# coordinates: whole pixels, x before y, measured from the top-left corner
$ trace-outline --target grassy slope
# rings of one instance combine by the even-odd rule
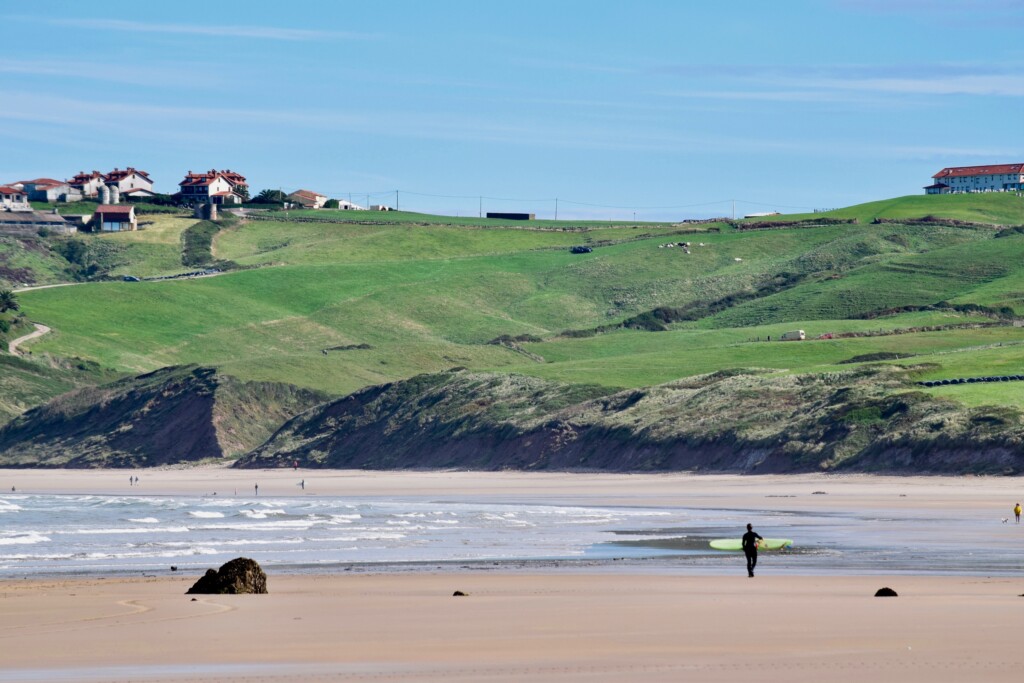
[[[71,239],[90,246],[91,260],[96,262],[102,275],[117,277],[128,274],[144,277],[172,274],[186,270],[181,261],[181,233],[196,220],[183,216],[159,214],[140,216],[140,231],[117,233],[81,234],[70,237],[55,236],[45,237],[17,237],[0,234],[0,287],[52,284],[71,281],[70,265],[58,250],[61,243]]]
[[[243,378],[286,381],[338,393],[375,383],[458,365],[518,371],[551,378],[616,386],[639,386],[728,367],[761,366],[788,372],[831,369],[839,361],[874,351],[916,352],[938,365],[931,376],[973,369],[979,374],[1007,365],[1024,333],[1014,328],[917,334],[790,344],[748,342],[800,326],[811,332],[872,330],[969,321],[967,317],[945,313],[916,313],[878,320],[843,320],[848,316],[890,306],[933,304],[941,300],[1014,306],[1021,298],[1023,236],[992,240],[992,231],[955,228],[857,225],[744,233],[733,231],[679,237],[695,243],[691,254],[657,247],[678,227],[590,225],[589,231],[527,230],[522,224],[454,227],[451,220],[416,215],[345,213],[345,217],[381,219],[394,225],[252,222],[217,235],[216,256],[247,264],[274,263],[271,267],[189,282],[99,284],[26,293],[21,298],[30,316],[57,329],[37,347],[61,355],[78,355],[121,370],[145,371],[167,364],[196,362],[216,365]],[[806,277],[799,285],[662,333],[623,331],[587,339],[557,339],[558,332],[612,323],[658,306],[682,306],[749,292],[782,271]],[[834,212],[866,221],[876,215],[949,215],[957,219],[1024,223],[1024,200],[1006,195],[901,198]],[[549,361],[541,365],[512,350],[483,344],[500,334],[532,334],[548,340],[526,348]],[[956,387],[963,400],[1019,403],[1017,385]],[[117,237],[126,244],[171,247],[176,228],[168,226],[160,243],[157,231]],[[170,267],[170,258],[148,255],[139,250],[141,261],[123,266],[137,275]],[[568,244],[618,242],[585,255],[569,255]],[[323,352],[324,348],[368,343],[373,349]],[[1001,343],[1008,345],[986,354],[961,350]]]
[[[159,214],[140,216],[139,221],[141,227],[139,231],[83,236],[81,238],[103,240],[121,247],[118,261],[109,272],[114,277],[129,274],[141,277],[148,277],[179,273],[188,269],[181,264],[181,233],[190,225],[196,222],[192,217]]]
[[[287,220],[294,218],[313,218],[355,224],[390,224],[443,225],[475,227],[513,227],[522,229],[545,228],[553,228],[559,230],[577,228],[599,228],[604,229],[613,226],[669,227],[674,224],[663,222],[647,222],[625,221],[614,223],[606,221],[583,220],[561,221],[543,219],[530,221],[484,218],[469,216],[454,217],[401,211],[377,212],[322,209],[318,210],[271,211],[267,214]]]
[[[0,234],[0,290],[33,284],[52,284],[68,280],[67,261],[50,250],[45,239],[36,236],[24,237]]]
[[[914,195],[871,202],[820,214],[785,215],[776,218],[782,220],[822,217],[856,218],[864,224],[876,218],[903,219],[919,218],[930,215],[949,219],[1007,225],[1024,225],[1024,200],[1010,193],[989,193],[984,194],[932,195]]]
[[[116,373],[104,371],[88,363],[71,363],[56,367],[45,363],[36,362],[0,353],[0,424],[29,408],[44,402],[58,395],[76,388],[113,380],[117,377]]]

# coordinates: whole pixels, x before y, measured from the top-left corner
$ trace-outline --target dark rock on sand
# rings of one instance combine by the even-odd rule
[[[461,591],[457,590],[453,593],[453,597],[463,597],[467,595]]]
[[[268,594],[267,587],[266,575],[257,562],[248,558],[236,558],[221,566],[219,570],[209,569],[185,594]]]
[[[898,595],[894,590],[888,587],[884,587],[877,590],[874,597],[897,597]]]

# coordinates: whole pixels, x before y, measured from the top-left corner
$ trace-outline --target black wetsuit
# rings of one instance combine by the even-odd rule
[[[748,574],[752,578],[754,575],[754,571],[757,561],[757,540],[763,540],[760,535],[753,531],[749,531],[742,536],[742,546],[746,557]]]

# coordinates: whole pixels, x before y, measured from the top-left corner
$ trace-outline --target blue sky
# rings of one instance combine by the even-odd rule
[[[364,2],[234,3],[12,2],[0,7],[0,181],[71,176],[81,170],[134,166],[151,172],[160,191],[173,192],[185,171],[230,168],[246,175],[252,188],[309,189],[355,201],[394,204],[397,189],[399,208],[466,215],[482,210],[529,211],[552,218],[557,197],[559,218],[670,219],[716,215],[757,211],[826,208],[915,193],[943,166],[1024,162],[1024,4],[1019,0],[818,0],[711,2],[664,1]]]

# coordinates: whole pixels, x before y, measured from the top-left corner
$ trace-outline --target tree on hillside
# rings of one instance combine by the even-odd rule
[[[14,293],[10,290],[0,290],[0,313],[11,311],[18,311],[20,306]]]
[[[281,190],[265,189],[256,194],[258,195],[253,200],[254,203],[279,204],[286,201],[286,195]]]
[[[244,202],[248,202],[250,200],[250,196],[248,186],[244,185],[239,185],[234,187],[234,192],[241,197]]]

